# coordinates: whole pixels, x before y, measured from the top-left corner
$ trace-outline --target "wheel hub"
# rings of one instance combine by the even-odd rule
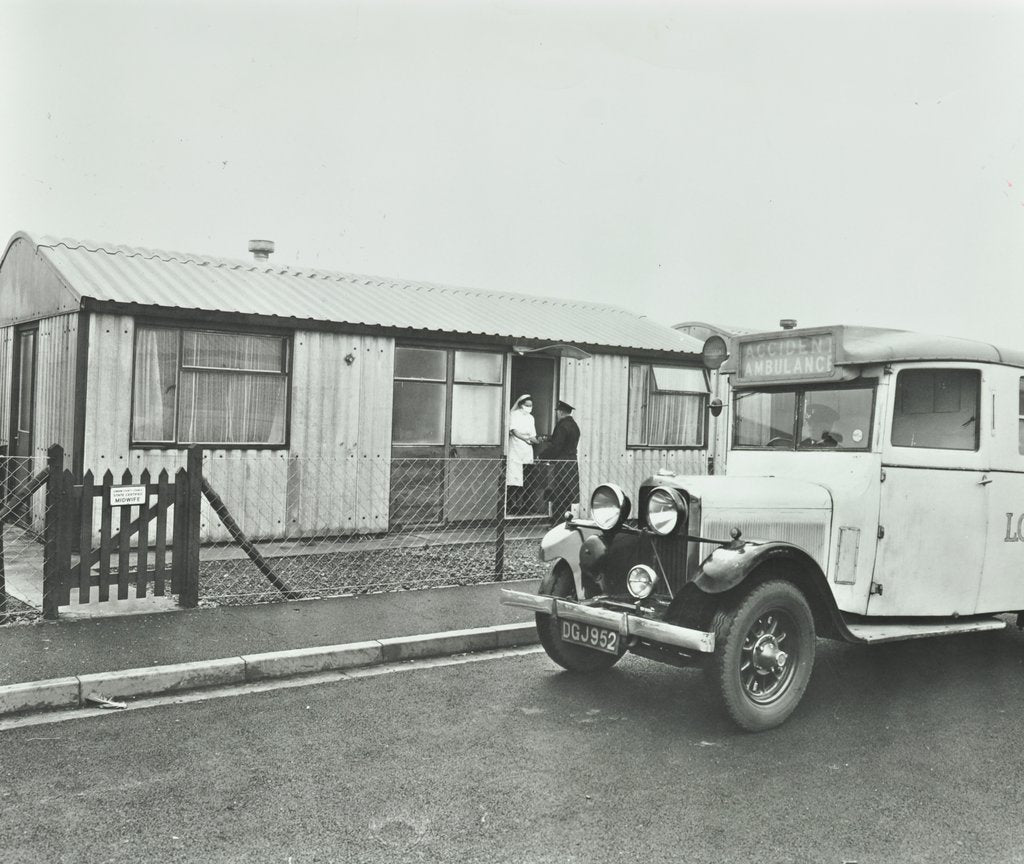
[[[788,661],[788,654],[780,648],[774,635],[765,634],[758,639],[753,647],[752,658],[755,667],[760,674],[769,674],[775,672],[780,672],[785,668]]]
[[[793,622],[774,610],[761,615],[748,632],[741,651],[740,675],[742,684],[749,698],[756,702],[765,703],[775,700],[785,691],[792,677],[792,653],[783,649]]]

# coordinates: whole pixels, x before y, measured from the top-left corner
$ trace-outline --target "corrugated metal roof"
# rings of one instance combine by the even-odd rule
[[[84,298],[186,310],[222,311],[294,319],[582,344],[612,348],[700,352],[701,342],[652,320],[615,306],[550,297],[452,287],[427,283],[402,281],[314,269],[282,267],[263,262],[231,260],[186,253],[47,237],[36,239],[22,233],[59,272],[72,290]]]

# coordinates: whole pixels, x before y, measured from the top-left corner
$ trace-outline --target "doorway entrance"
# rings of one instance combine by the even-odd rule
[[[34,453],[34,414],[36,387],[37,326],[15,330],[12,372],[11,405],[10,456],[16,457],[9,462],[6,493],[9,500],[26,487],[33,474],[32,457]],[[20,524],[25,525],[30,521],[29,502],[24,500],[13,512],[13,517]]]
[[[501,485],[498,474],[504,441],[503,385],[505,378],[505,354],[492,351],[411,346],[397,346],[395,355],[390,506],[390,525],[429,524],[495,519]]]
[[[530,394],[533,402],[533,412],[538,436],[550,435],[554,427],[558,367],[556,358],[540,356],[512,356],[510,374],[509,408],[522,394]],[[541,462],[530,466],[524,466],[523,491],[516,513],[511,515],[526,517],[548,515],[549,507],[543,493],[547,485],[546,468]],[[534,458],[539,459],[543,453],[544,445],[534,446]]]

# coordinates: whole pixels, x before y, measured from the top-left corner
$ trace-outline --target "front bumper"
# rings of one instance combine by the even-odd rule
[[[508,589],[501,589],[500,601],[503,605],[516,606],[559,618],[594,625],[617,631],[623,638],[634,636],[645,640],[703,653],[712,653],[715,648],[715,634],[687,628],[626,613],[585,605],[572,601]]]

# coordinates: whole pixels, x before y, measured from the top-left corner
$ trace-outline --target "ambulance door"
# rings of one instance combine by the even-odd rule
[[[976,611],[980,613],[989,612],[1014,611],[1024,609],[1024,370],[1010,367],[991,367],[993,383],[991,399],[992,421],[983,435],[990,438],[993,455],[988,487],[990,519],[987,540],[988,544]]]
[[[940,616],[973,614],[976,606],[984,560],[988,522],[988,463],[991,440],[980,433],[992,419],[982,396],[985,384],[980,365],[936,363],[896,366],[893,393],[884,430],[878,540],[868,614],[874,616]]]

